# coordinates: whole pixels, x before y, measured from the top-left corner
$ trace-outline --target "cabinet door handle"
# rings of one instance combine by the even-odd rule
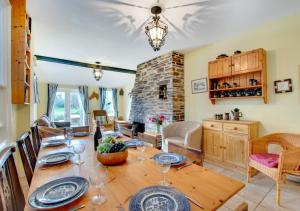
[[[214,127],[213,123],[212,125],[211,123],[210,127]]]

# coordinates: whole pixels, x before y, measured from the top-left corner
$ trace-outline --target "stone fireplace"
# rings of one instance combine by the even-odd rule
[[[137,66],[137,70],[134,88],[132,91],[132,100],[130,114],[130,121],[145,123],[146,130],[151,131],[156,131],[156,126],[148,121],[149,117],[158,114],[164,114],[168,123],[184,120],[184,57],[182,54],[175,52],[171,52],[143,63]]]

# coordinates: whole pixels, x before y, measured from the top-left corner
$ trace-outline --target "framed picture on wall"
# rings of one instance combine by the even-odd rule
[[[286,79],[284,80],[280,80],[274,81],[275,93],[281,93],[292,92],[292,80],[290,79]]]
[[[192,94],[194,94],[206,92],[208,91],[207,82],[207,78],[199,78],[201,79],[192,80],[191,82]]]

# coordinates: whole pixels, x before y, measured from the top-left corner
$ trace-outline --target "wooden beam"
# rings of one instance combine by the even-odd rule
[[[49,62],[62,64],[75,66],[89,68],[94,69],[99,67],[99,65],[87,63],[70,60],[62,59],[58,58],[50,57],[39,55],[35,55],[35,56],[37,60]],[[120,68],[116,67],[106,66],[101,65],[102,69],[103,70],[117,72],[125,73],[130,74],[136,74],[136,72],[137,71],[128,69]]]

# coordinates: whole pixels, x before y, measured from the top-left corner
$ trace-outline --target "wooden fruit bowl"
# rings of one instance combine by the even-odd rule
[[[125,151],[113,153],[101,153],[103,154],[97,153],[97,157],[98,161],[104,165],[115,165],[120,164],[126,161],[126,160],[128,156],[128,150],[126,149]]]

